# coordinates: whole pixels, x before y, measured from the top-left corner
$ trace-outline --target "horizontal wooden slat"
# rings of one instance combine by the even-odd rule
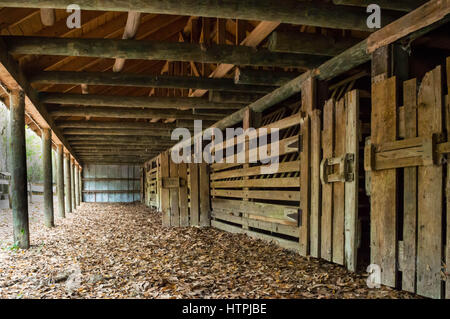
[[[233,233],[242,233],[246,234],[250,237],[267,241],[272,242],[278,245],[283,248],[297,252],[299,252],[299,244],[295,241],[291,241],[263,234],[248,230],[242,229],[242,228],[230,225],[214,220],[211,221],[211,226],[219,229],[225,231]]]
[[[254,199],[280,200],[293,201],[300,201],[300,192],[296,191],[272,191],[250,190],[221,190],[213,189],[211,191],[212,195],[217,196],[237,198]]]
[[[233,170],[224,171],[210,174],[210,180],[217,180],[227,178],[250,176],[263,175],[261,168],[267,166],[266,165],[262,166],[256,166],[252,167]],[[300,161],[293,161],[291,162],[287,162],[279,163],[277,173],[298,172],[299,170]]]
[[[294,237],[299,237],[299,228],[295,226],[291,226],[274,223],[243,217],[235,216],[227,213],[216,211],[212,211],[212,218],[220,219],[237,224],[264,230],[286,235]]]
[[[264,187],[268,188],[289,187],[300,187],[300,180],[297,176],[297,178],[283,178],[261,179],[249,179],[245,180],[223,181],[217,181],[211,182],[211,187],[218,188],[229,188],[252,187]]]
[[[115,194],[134,193],[140,193],[140,190],[84,190],[81,192],[85,193],[90,194],[100,194],[98,193],[107,194]]]

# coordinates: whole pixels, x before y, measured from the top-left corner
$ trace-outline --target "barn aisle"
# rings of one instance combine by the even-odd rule
[[[351,274],[342,267],[313,259],[307,259],[273,245],[241,235],[230,234],[211,228],[162,228],[161,215],[139,204],[91,204],[83,203],[80,208],[65,219],[57,219],[55,229],[45,229],[41,224],[39,204],[31,206],[31,250],[18,250],[11,246],[11,224],[10,211],[0,209],[0,298],[238,298],[412,298],[412,295],[387,288],[369,290],[366,286],[364,276]]]

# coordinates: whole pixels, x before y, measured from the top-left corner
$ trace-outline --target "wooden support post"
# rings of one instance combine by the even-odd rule
[[[65,190],[64,189],[64,159],[63,146],[64,145],[60,144],[57,147],[57,185],[58,207],[58,213],[59,217],[64,218],[65,218],[64,194]]]
[[[315,109],[311,115],[311,140],[310,144],[311,150],[311,200],[310,247],[310,252],[311,256],[318,258],[320,257],[321,240],[321,207],[320,203],[321,199],[320,165],[321,159],[321,110]]]
[[[43,187],[44,199],[44,224],[48,227],[54,227],[54,214],[53,199],[52,162],[52,142],[51,138],[52,134],[50,128],[46,128],[42,130],[42,143],[43,175],[44,183]]]
[[[79,196],[80,192],[79,183],[80,183],[79,176],[79,166],[77,165],[74,166],[75,184],[75,205],[77,208],[80,204],[80,201]]]
[[[75,198],[75,185],[74,166],[74,160],[75,159],[71,158],[70,163],[70,167],[71,185],[71,190],[70,194],[71,198],[71,207],[73,213],[76,209]]]
[[[72,212],[71,193],[71,186],[70,159],[70,154],[67,153],[65,158],[64,161],[64,167],[65,197],[65,212],[70,213]]]
[[[28,201],[27,203],[27,173],[26,156],[25,133],[25,95],[23,91],[19,90],[12,90],[10,96],[10,124],[11,140],[10,144],[11,158],[10,162],[12,167],[11,176],[11,189],[12,201],[13,223],[13,231],[14,245],[25,250],[30,247],[29,232]]]
[[[80,165],[78,172],[79,188],[79,204],[80,206],[83,201],[82,192],[83,188],[82,173],[82,169]]]
[[[447,227],[446,228],[446,249],[445,253],[446,259],[446,271],[447,275],[446,279],[446,289],[445,287],[446,294],[445,298],[450,300],[450,165],[448,164],[448,160],[450,155],[447,155],[447,172],[446,195],[446,206],[447,210],[446,220]],[[447,140],[450,140],[450,57],[448,57],[446,61],[447,87],[446,106],[445,111],[446,118]]]

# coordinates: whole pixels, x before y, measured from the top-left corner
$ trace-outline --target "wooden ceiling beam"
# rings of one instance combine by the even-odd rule
[[[206,48],[200,44],[147,41],[107,39],[77,39],[30,37],[17,37],[5,36],[4,39],[11,54],[61,55],[65,56],[84,57],[113,58],[139,59],[148,60],[195,61],[205,63],[221,63],[238,65],[293,67],[307,69],[315,67],[324,62],[326,58],[318,56],[277,52],[272,52],[266,49],[257,49],[244,46],[212,45]]]
[[[333,0],[334,5],[341,5],[363,7],[367,7],[371,4],[375,3],[381,7],[382,9],[395,10],[407,12],[412,11],[424,4],[428,0],[378,0],[375,2],[372,0]]]
[[[55,10],[51,8],[42,8],[41,10],[40,8],[40,13],[41,21],[44,26],[51,26],[55,24],[56,17],[55,16]]]
[[[208,113],[194,114],[191,112],[162,109],[144,109],[122,108],[98,107],[59,107],[49,112],[52,117],[59,116],[74,116],[85,117],[116,118],[149,119],[156,118],[170,118],[196,120],[217,120],[222,118],[228,114],[223,110],[222,114],[214,113]]]
[[[258,85],[262,86],[266,85],[271,86],[281,86],[285,84],[300,75],[299,73],[295,72],[270,71],[262,70],[258,70],[247,68],[237,68],[235,72],[235,76],[234,80],[236,84],[247,85]]]
[[[130,11],[128,14],[127,20],[122,39],[133,39],[135,36],[137,32],[140,23],[141,13],[139,12],[134,11]],[[120,72],[123,68],[125,63],[125,59],[121,58],[116,58],[116,59],[113,66],[113,71],[116,72]]]
[[[56,125],[60,128],[93,128],[97,129],[101,128],[112,129],[120,128],[127,129],[164,129],[168,130],[175,129],[177,126],[174,124],[157,123],[139,122],[127,122],[119,121],[121,122],[101,121],[69,121],[56,121]]]
[[[230,79],[201,78],[192,76],[176,76],[126,73],[115,74],[111,72],[81,72],[59,71],[52,71],[48,72],[41,72],[28,75],[30,83],[49,84],[85,84],[92,85],[113,86],[159,88],[203,89],[219,91],[244,92],[267,93],[275,89],[275,87],[267,88],[263,86],[253,85],[237,85]]]
[[[320,34],[303,33],[295,32],[280,32],[276,31],[271,34],[268,47],[270,51],[279,52],[286,52],[302,54],[306,54],[330,56],[335,56],[341,53],[347,49],[357,44],[362,39],[346,38],[341,37],[337,38]]]
[[[54,93],[39,93],[40,102],[50,104],[77,105],[93,106],[116,107],[136,108],[157,109],[180,109],[184,108],[199,109],[226,109],[224,110],[239,109],[246,105],[244,104],[237,104],[231,105],[227,103],[219,103],[209,102],[209,100],[200,98],[176,97],[145,97],[102,95],[93,95]]]
[[[371,31],[366,24],[367,14],[363,8],[342,6],[313,1],[284,0],[274,1],[269,0],[245,1],[198,0],[186,1],[173,0],[155,1],[141,0],[119,1],[104,1],[78,0],[77,4],[84,10],[117,11],[127,12],[139,8],[140,12],[163,14],[224,18],[232,19],[276,21],[293,24],[332,28],[367,31]],[[57,8],[64,9],[74,0],[0,0],[0,7],[16,7]],[[392,22],[397,16],[387,11],[383,15],[384,24]]]
[[[72,135],[77,135],[75,136],[84,135],[97,135],[118,136],[158,136],[171,137],[171,130],[151,129],[126,129],[118,128],[114,129],[96,128],[69,128],[63,129],[63,133],[65,136]]]

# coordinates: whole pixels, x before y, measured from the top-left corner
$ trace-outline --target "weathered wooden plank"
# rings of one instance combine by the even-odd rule
[[[190,77],[186,76],[159,75],[126,73],[98,72],[81,72],[59,71],[37,72],[29,76],[30,83],[52,84],[77,84],[98,85],[115,86],[161,88],[200,89],[219,91],[236,92],[267,93],[273,91],[276,87],[253,85],[247,85],[235,84],[232,79]]]
[[[321,121],[320,110],[313,110],[311,117],[311,145],[310,143],[311,151],[311,202],[310,225],[310,255],[317,258],[320,257],[320,250],[321,246],[320,242],[321,236],[321,207],[320,203],[321,195],[320,169],[321,155]]]
[[[281,86],[299,76],[299,73],[289,72],[269,71],[250,69],[252,68],[237,68],[235,72],[235,76],[234,80],[235,84],[248,85],[274,86]]]
[[[427,1],[425,0],[398,0],[394,1],[390,0],[378,0],[377,3],[381,8],[386,9],[396,10],[408,12],[413,10],[422,5]],[[339,5],[345,5],[354,6],[367,7],[374,2],[370,0],[333,0],[333,3]]]
[[[260,166],[255,166],[243,169],[229,170],[220,172],[212,173],[210,177],[212,181],[221,179],[237,177],[246,176],[251,176],[264,175],[262,172],[262,168],[267,167],[267,165],[262,165]],[[298,172],[300,163],[300,161],[292,161],[290,162],[285,162],[279,163],[277,173]]]
[[[244,180],[222,181],[217,181],[211,182],[211,187],[218,188],[234,188],[261,187],[268,188],[291,187],[300,187],[300,180],[297,178],[272,178],[270,179],[254,179]]]
[[[269,191],[251,190],[247,191],[239,190],[216,189],[212,191],[212,195],[217,196],[237,198],[260,199],[282,200],[291,201],[299,201],[300,199],[298,192],[292,191],[275,191],[271,190]]]
[[[332,258],[333,262],[339,264],[344,265],[344,251],[345,239],[344,235],[345,229],[345,183],[341,182],[338,182],[333,184],[333,230],[332,241],[333,245]],[[347,116],[346,111],[345,98],[343,98],[335,103],[335,138],[334,143],[335,147],[334,149],[335,157],[345,156],[346,126],[346,122]]]
[[[234,200],[218,198],[213,198],[211,201],[213,210],[229,210],[237,212],[248,212],[249,214],[263,216],[278,219],[292,219],[292,215],[298,214],[298,207],[281,205],[266,203],[252,202],[248,201]]]
[[[200,212],[200,221],[199,219],[200,226],[210,226],[211,221],[210,218],[210,196],[209,173],[209,166],[205,163],[200,163],[199,166],[199,190]]]
[[[417,167],[409,167],[404,169],[404,194],[403,205],[404,209],[403,218],[403,256],[398,256],[402,258],[402,290],[408,291],[414,293],[416,289],[416,262],[417,228]],[[415,138],[417,135],[417,101],[416,78],[403,83],[403,93],[405,122],[405,138]]]
[[[344,250],[345,254],[345,262],[347,269],[354,272],[357,268],[358,234],[358,207],[359,185],[359,138],[360,134],[359,109],[359,91],[355,90],[346,94],[346,107],[347,111],[346,132],[346,153],[353,154],[353,163],[352,167],[353,173],[353,181],[345,182],[345,246]]]
[[[442,186],[443,170],[442,166],[423,166],[418,168],[418,232],[417,255],[417,293],[431,298],[441,298],[441,272],[442,250],[442,224],[443,212],[442,199],[443,193]],[[442,101],[443,97],[442,82],[442,69],[439,65],[437,68],[427,73],[423,79],[419,90],[418,99],[418,132],[419,136],[429,136],[434,133],[442,133]]]
[[[180,219],[180,225],[181,227],[185,227],[189,226],[188,202],[187,185],[187,164],[185,163],[182,163],[178,164],[178,173],[181,180],[184,181],[179,189],[179,199]]]
[[[389,25],[369,36],[368,41],[368,52],[371,53],[377,49],[388,45],[412,33],[427,27],[443,19],[450,14],[450,0],[433,0],[424,4],[424,5],[408,14],[395,21]]]
[[[366,14],[364,9],[338,6],[330,4],[289,0],[275,2],[268,0],[260,0],[256,3],[244,1],[212,1],[202,0],[181,2],[174,0],[151,2],[146,0],[120,1],[105,1],[78,0],[77,4],[84,10],[115,11],[129,12],[138,8],[140,12],[151,13],[223,18],[262,21],[260,20],[275,21],[299,25],[309,25],[321,27],[343,29],[351,29],[367,31],[371,31],[366,25]],[[0,7],[43,8],[50,8],[65,9],[71,4],[70,0],[1,0]],[[395,18],[387,11],[385,23],[391,21]]]
[[[225,212],[217,211],[212,211],[212,215],[215,219],[219,219],[230,222],[243,225],[244,226],[255,228],[280,234],[287,235],[293,237],[298,237],[299,230],[297,226],[284,225],[265,221],[257,220],[249,218],[236,216]]]
[[[105,95],[83,94],[48,93],[47,93],[40,93],[39,96],[41,103],[68,105],[100,106],[111,107],[141,108],[152,109],[178,109],[182,108],[209,109],[240,109],[246,105],[235,103],[230,105],[229,103],[219,103],[211,102],[207,99],[191,97],[147,97],[125,96]]]
[[[269,50],[279,52],[286,52],[318,55],[331,56],[335,56],[341,53],[347,49],[357,44],[361,40],[353,38],[338,38],[317,34],[293,32],[288,32],[274,31],[270,37],[268,46]]]
[[[200,211],[199,204],[199,175],[198,164],[192,163],[189,164],[190,186],[190,226],[199,226],[199,215]]]
[[[332,254],[333,206],[333,183],[322,184],[322,209],[321,232],[321,258],[330,261],[332,260]],[[332,99],[327,101],[324,107],[323,126],[322,138],[323,158],[325,159],[333,157],[334,151],[334,132],[335,122],[334,117],[335,101]]]
[[[242,233],[246,234],[250,237],[267,241],[278,245],[283,248],[296,252],[299,252],[298,247],[298,243],[294,241],[287,240],[256,232],[244,229],[240,227],[234,226],[214,220],[210,222],[212,226],[221,230],[233,233]]]
[[[171,225],[171,218],[170,195],[170,191],[166,188],[162,188],[162,178],[166,178],[170,176],[169,163],[169,153],[170,152],[166,151],[160,154],[161,162],[161,179],[159,182],[158,187],[161,191],[161,200],[162,220],[163,226],[167,227]]]
[[[220,63],[236,65],[290,67],[309,69],[316,67],[326,61],[325,57],[310,55],[279,52],[273,52],[263,48],[255,48],[247,46],[211,45],[206,47],[198,44],[183,42],[167,42],[128,40],[106,39],[70,38],[25,37],[5,36],[4,39],[11,54],[29,54],[86,57],[135,59],[146,60],[162,60],[209,63]]]
[[[397,245],[397,203],[396,199],[397,187],[397,175],[395,169],[380,171],[371,171],[371,263],[381,266],[381,283],[388,286],[395,287],[397,275],[396,267]],[[396,78],[393,77],[388,79],[372,84],[372,114],[371,119],[372,139],[372,143],[377,144],[394,141],[397,137],[397,105]]]

